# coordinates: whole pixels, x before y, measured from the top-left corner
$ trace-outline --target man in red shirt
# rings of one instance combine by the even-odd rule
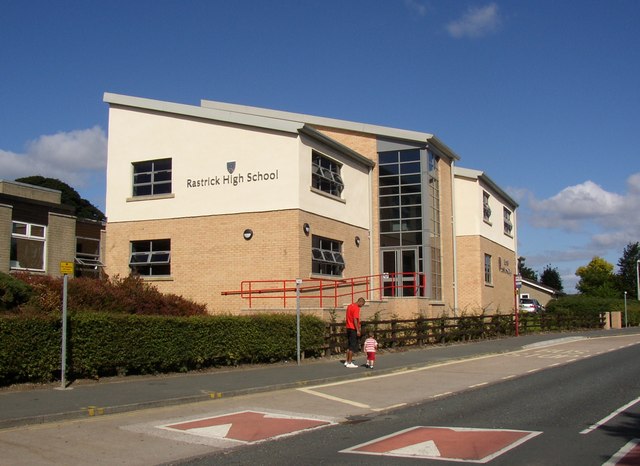
[[[346,327],[348,343],[348,348],[346,354],[346,359],[345,366],[349,368],[357,368],[358,366],[352,362],[353,354],[359,350],[359,338],[361,334],[360,308],[364,306],[365,302],[365,298],[359,298],[356,303],[353,303],[348,306],[346,312]]]

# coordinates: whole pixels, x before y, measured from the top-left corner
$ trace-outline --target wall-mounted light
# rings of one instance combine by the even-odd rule
[[[306,235],[308,236],[310,232],[310,225],[308,223],[304,223],[303,226],[303,230],[305,234]]]
[[[355,244],[358,248],[359,246],[361,241],[359,236],[355,236]]]
[[[243,238],[246,240],[250,240],[253,236],[253,231],[250,229],[245,229],[243,233]]]

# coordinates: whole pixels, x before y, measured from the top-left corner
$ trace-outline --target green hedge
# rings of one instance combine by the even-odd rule
[[[547,312],[568,316],[574,315],[577,316],[588,314],[593,315],[599,315],[603,313],[617,311],[622,313],[622,323],[624,326],[625,312],[625,302],[624,298],[605,298],[593,297],[582,295],[571,295],[550,301],[546,307]],[[627,317],[629,326],[636,326],[640,325],[640,301],[633,299],[627,299],[626,303]]]
[[[296,358],[296,317],[287,315],[170,317],[105,314],[106,313],[70,313],[68,324],[67,367],[68,379],[131,374],[142,374],[192,370],[220,365],[271,362]],[[29,382],[48,382],[60,378],[61,344],[61,318],[38,316],[2,316],[0,320],[0,385]],[[301,349],[308,357],[320,354],[323,344],[324,323],[320,319],[310,316],[301,316]]]

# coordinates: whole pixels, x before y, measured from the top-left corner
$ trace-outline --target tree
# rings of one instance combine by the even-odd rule
[[[532,269],[526,266],[525,263],[526,257],[518,257],[518,268],[519,274],[524,278],[538,282],[538,277],[536,272]]]
[[[622,256],[618,261],[618,270],[617,279],[618,289],[621,295],[626,291],[628,296],[633,299],[638,299],[637,290],[637,273],[638,260],[640,260],[640,245],[639,241],[634,243],[629,243],[625,248]]]
[[[587,266],[582,266],[577,269],[575,273],[580,279],[576,287],[581,294],[595,297],[610,298],[619,297],[619,292],[616,285],[616,277],[613,271],[614,266],[602,258],[595,256]]]
[[[77,191],[67,184],[57,179],[40,176],[28,176],[30,177],[19,178],[14,181],[57,190],[61,191],[61,203],[74,207],[76,216],[82,218],[86,218],[94,220],[103,221],[106,219],[105,214],[87,200],[81,197]]]
[[[563,291],[563,287],[562,280],[558,271],[557,268],[552,268],[551,265],[546,265],[540,277],[540,282],[545,285],[550,287],[558,291]]]

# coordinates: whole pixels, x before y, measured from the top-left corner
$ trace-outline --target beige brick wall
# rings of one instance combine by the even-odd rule
[[[474,314],[484,310],[490,313],[508,313],[513,312],[515,295],[513,274],[516,261],[515,252],[479,236],[464,236],[457,239],[458,267],[458,279],[459,287],[458,300],[460,311],[469,314]],[[484,282],[484,254],[490,254],[492,258],[492,273],[493,283],[489,285]],[[499,267],[501,261],[503,266],[502,271]]]
[[[0,204],[0,272],[9,273],[10,267],[10,252],[12,228],[12,207],[8,205]]]
[[[311,235],[323,236],[343,242],[343,251],[346,263],[345,277],[369,275],[369,244],[367,231],[298,210],[288,210],[276,212],[239,214],[138,222],[108,223],[106,233],[105,259],[107,266],[106,273],[112,276],[127,276],[131,240],[171,239],[171,278],[150,280],[160,291],[180,295],[206,304],[210,313],[236,313],[249,307],[249,302],[237,295],[222,296],[222,292],[240,290],[242,280],[292,280],[311,277]],[[280,308],[284,304],[282,299],[263,298],[274,294],[263,294],[251,303],[252,308]],[[248,241],[243,238],[243,231],[248,228],[253,229],[254,237]],[[303,223],[309,223],[311,231],[308,237],[303,232]],[[257,287],[277,287],[280,283],[253,284]],[[355,246],[355,235],[361,238],[360,247]],[[314,303],[304,301],[303,307],[313,307]]]
[[[46,250],[47,248],[46,273],[55,276],[61,276],[60,271],[60,262],[73,262],[75,258],[76,248],[76,217],[72,216],[50,213],[47,231]]]

